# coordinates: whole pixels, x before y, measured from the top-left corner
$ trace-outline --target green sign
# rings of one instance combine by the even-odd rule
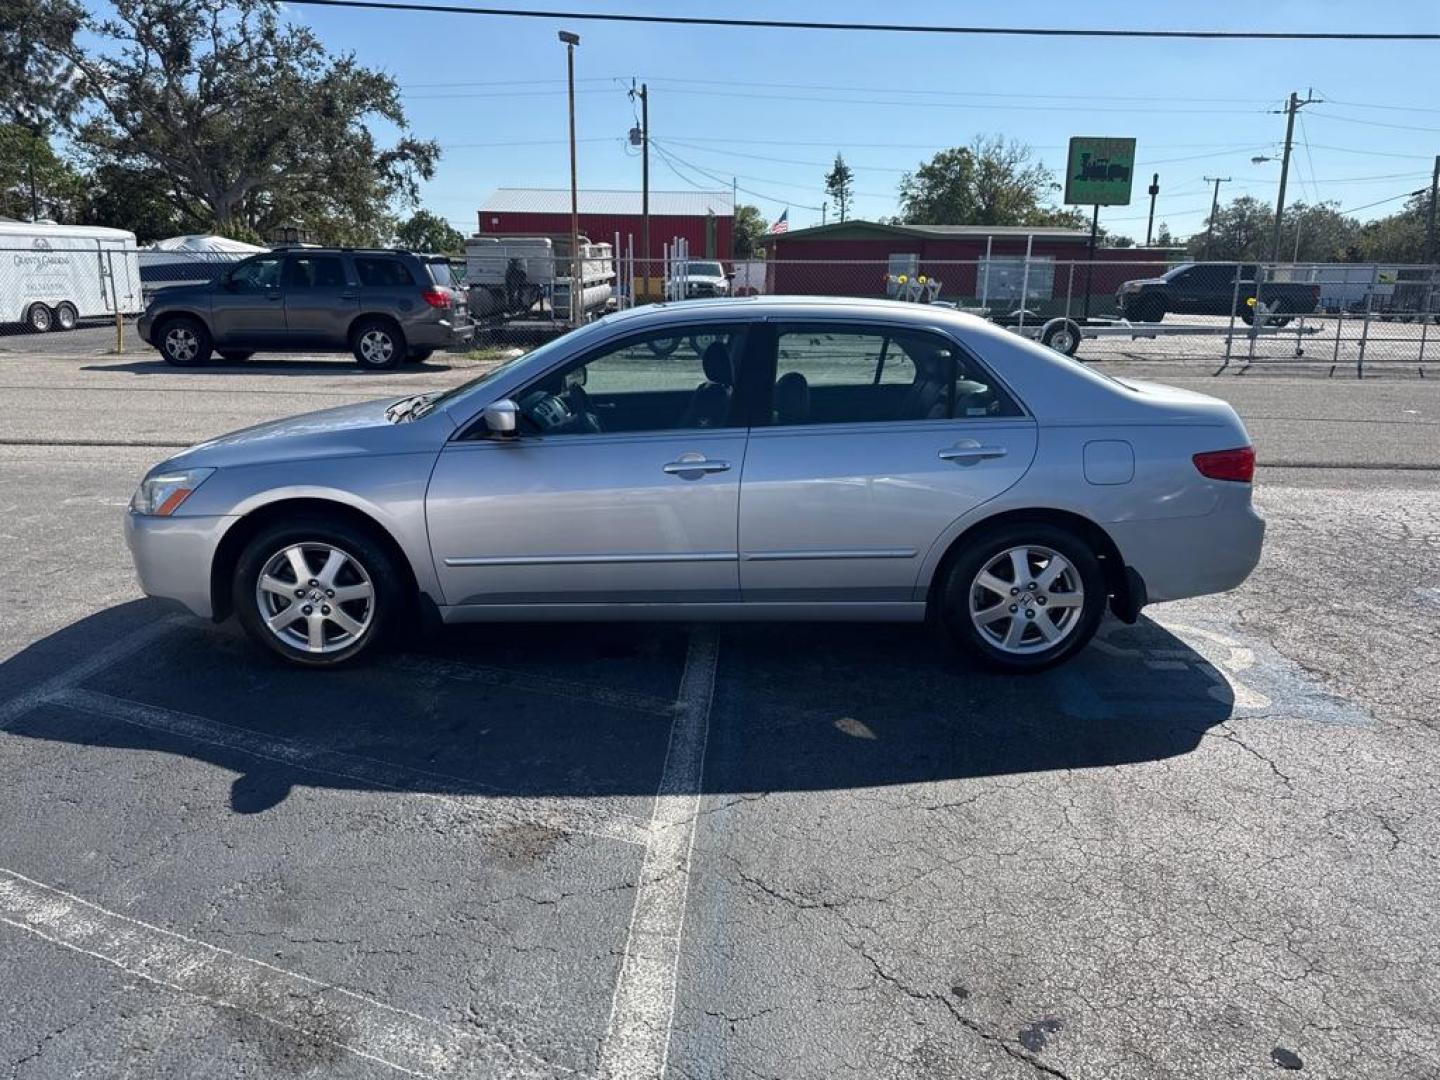
[[[1134,138],[1076,137],[1070,138],[1065,186],[1064,203],[1074,205],[1126,205],[1130,204],[1136,142]]]

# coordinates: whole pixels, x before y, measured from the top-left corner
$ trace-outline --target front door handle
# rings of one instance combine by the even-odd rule
[[[358,293],[346,291],[339,294],[339,298],[343,300],[351,300],[358,299]]]
[[[982,460],[1000,458],[1006,456],[1008,452],[1007,448],[996,446],[986,446],[975,443],[965,443],[938,452],[938,456],[941,460],[955,462],[966,465],[973,464]]]
[[[727,461],[706,458],[703,454],[691,452],[683,455],[677,460],[666,463],[662,468],[665,473],[687,479],[697,479],[706,474],[728,471],[732,465]]]

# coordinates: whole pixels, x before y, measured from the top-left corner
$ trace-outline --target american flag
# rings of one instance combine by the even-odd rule
[[[769,234],[782,234],[788,232],[788,207],[772,225],[769,230]]]

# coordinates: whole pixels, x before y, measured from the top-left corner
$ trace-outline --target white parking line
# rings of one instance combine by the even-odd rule
[[[388,665],[403,671],[452,680],[514,689],[527,693],[556,697],[597,705],[668,717],[673,717],[675,706],[671,702],[645,694],[481,665],[422,656],[400,656],[391,660]]]
[[[52,694],[48,700],[65,707],[213,745],[313,772],[342,777],[370,787],[416,794],[434,800],[458,819],[450,827],[469,828],[514,824],[538,825],[571,834],[581,834],[632,844],[646,844],[648,833],[646,822],[632,815],[577,807],[561,809],[553,801],[520,796],[448,774],[417,769],[234,726],[178,711],[119,698],[75,687]]]
[[[659,1080],[665,1073],[677,984],[677,967],[687,899],[691,856],[700,801],[709,716],[717,669],[718,645],[712,631],[700,631],[691,637],[662,775],[655,804],[622,963],[600,1059],[600,1075],[607,1080]]]
[[[97,650],[81,661],[0,705],[0,730],[4,730],[18,718],[43,703],[50,696],[76,685],[108,668],[159,638],[184,620],[184,616],[169,616],[149,623]]]
[[[0,869],[0,922],[111,965],[140,978],[244,1014],[415,1077],[478,1075],[538,1078],[573,1072],[516,1047],[499,1035],[459,1030],[379,1001],[116,913],[8,870]]]

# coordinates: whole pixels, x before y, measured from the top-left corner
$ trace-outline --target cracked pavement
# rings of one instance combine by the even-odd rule
[[[1077,662],[1035,679],[1001,679],[946,662],[917,626],[722,626],[700,802],[669,825],[694,830],[666,1074],[674,1080],[866,1078],[1238,1078],[1274,1072],[1403,1080],[1440,1075],[1440,769],[1434,674],[1440,655],[1440,490],[1433,471],[1262,469],[1256,496],[1270,527],[1262,566],[1237,593],[1152,608],[1136,628],[1112,623]],[[690,636],[683,626],[475,627],[354,672],[320,676],[279,669],[227,628],[180,619],[124,653],[124,642],[165,613],[137,596],[117,519],[138,475],[164,451],[140,447],[0,446],[0,776],[0,1078],[595,1076],[623,958]],[[1292,413],[1263,450],[1303,458],[1318,436],[1286,442],[1293,418],[1409,408],[1406,454],[1436,456],[1440,396],[1425,383],[1271,381],[1245,400]],[[354,378],[262,372],[166,382],[165,397],[198,406],[175,422],[184,430],[349,399]],[[91,416],[75,364],[23,373],[52,381],[57,418]],[[139,407],[137,388],[103,423],[121,427]],[[95,659],[72,686],[51,681]]]

